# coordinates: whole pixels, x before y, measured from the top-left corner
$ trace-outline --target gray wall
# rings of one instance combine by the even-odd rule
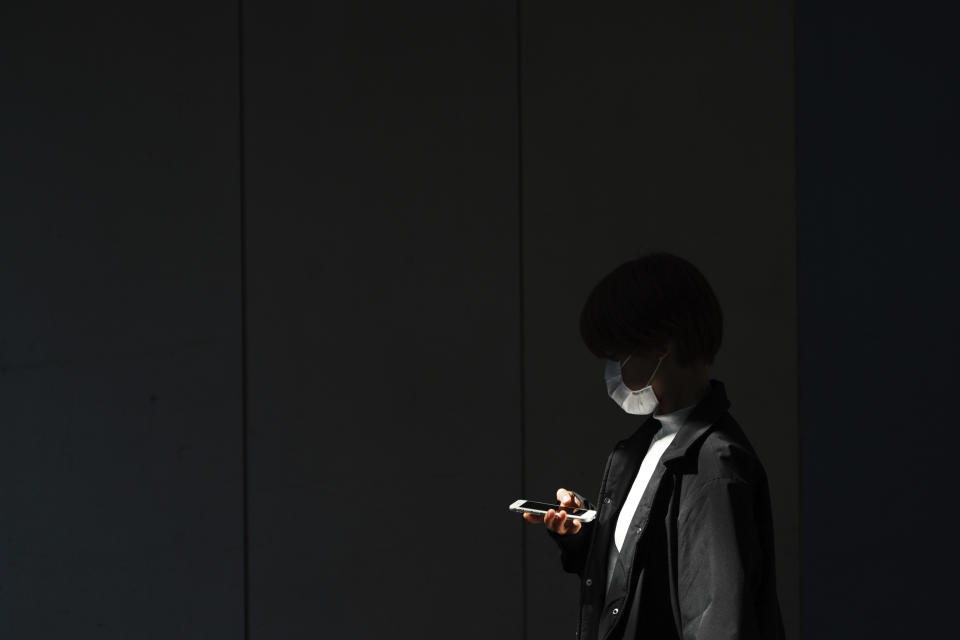
[[[556,549],[543,533],[505,511],[515,497],[548,498],[561,484],[595,496],[607,450],[638,424],[607,399],[599,363],[580,346],[575,319],[589,287],[610,268],[649,247],[681,253],[703,268],[723,303],[728,331],[713,376],[726,381],[734,413],[762,455],[773,489],[781,599],[790,637],[797,638],[797,336],[791,7],[756,2],[722,10],[708,4],[587,10],[575,2],[353,3],[264,2],[2,9],[3,151],[0,251],[0,418],[4,422],[0,490],[0,630],[10,637],[195,638],[408,637],[572,638],[576,620],[576,579],[560,571]],[[450,506],[427,511],[428,499]]]
[[[521,555],[519,522],[505,510],[522,479],[514,4],[510,3],[350,3],[318,10],[313,1],[259,3],[248,12],[246,53],[248,192],[251,627],[256,638],[521,637]]]
[[[241,442],[241,312],[236,4],[170,2],[108,5],[5,3],[0,11],[0,141],[0,301],[0,527],[0,636],[7,638],[238,638],[243,634],[243,510]]]

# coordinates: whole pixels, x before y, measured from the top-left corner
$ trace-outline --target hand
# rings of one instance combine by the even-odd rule
[[[567,489],[559,488],[556,495],[561,507],[559,511],[552,509],[548,510],[546,514],[523,513],[523,518],[529,522],[544,523],[548,530],[561,535],[579,533],[583,523],[578,519],[569,519],[566,512],[562,508],[582,508],[583,506],[580,500]]]

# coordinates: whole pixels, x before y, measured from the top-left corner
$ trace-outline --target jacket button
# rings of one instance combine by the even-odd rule
[[[592,579],[588,578],[584,581],[587,586],[591,586],[592,584]]]
[[[611,501],[612,500],[608,497],[605,497],[604,499],[604,503],[609,504]]]
[[[613,610],[612,608],[611,614],[615,615],[618,614],[619,610],[618,608],[614,608]]]

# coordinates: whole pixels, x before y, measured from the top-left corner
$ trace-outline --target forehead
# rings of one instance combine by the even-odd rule
[[[623,361],[625,359],[638,352],[638,349],[612,349],[607,352],[606,357],[611,360],[619,361]]]
[[[615,348],[608,348],[603,352],[603,357],[610,360],[621,360],[625,358],[630,352],[627,350]]]
[[[652,357],[656,355],[656,349],[647,347],[634,347],[630,348],[614,349],[609,352],[608,358],[613,360],[622,361],[630,357],[631,359],[648,357]]]

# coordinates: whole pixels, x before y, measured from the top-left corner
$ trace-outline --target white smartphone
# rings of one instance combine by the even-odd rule
[[[592,522],[596,516],[596,510],[580,508],[561,507],[558,503],[548,503],[521,499],[515,501],[509,506],[509,510],[520,513],[527,512],[545,515],[550,508],[556,511],[562,510],[567,512],[567,517],[570,518],[578,519],[584,522]]]

